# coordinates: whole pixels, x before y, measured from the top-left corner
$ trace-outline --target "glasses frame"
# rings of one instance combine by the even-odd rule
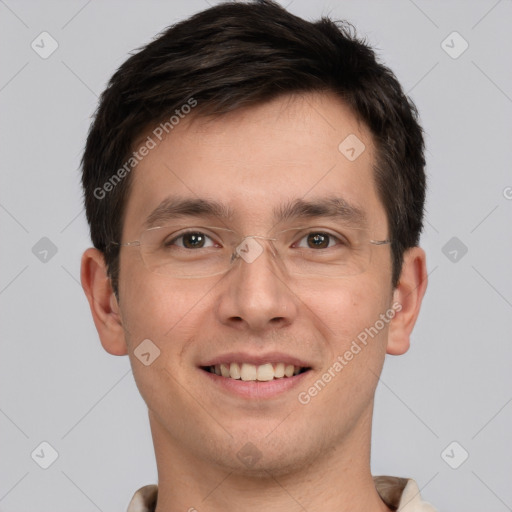
[[[111,241],[109,245],[115,245],[121,247],[137,247],[141,248],[139,253],[144,266],[149,272],[176,278],[187,279],[210,277],[223,274],[229,271],[234,261],[238,259],[243,259],[237,251],[237,249],[246,239],[259,239],[277,242],[278,238],[259,235],[247,235],[243,236],[234,230],[228,228],[217,226],[201,226],[197,228],[198,232],[202,229],[227,231],[241,237],[236,247],[232,253],[229,265],[226,270],[216,273],[203,276],[174,276],[170,274],[155,272],[149,268],[142,253],[143,244],[141,239],[145,233],[162,229],[170,226],[166,224],[152,227],[143,230],[138,239],[123,243]],[[389,239],[378,240],[370,239],[365,242],[376,246],[389,245],[394,241]],[[285,229],[280,231],[275,235],[279,235],[287,231],[306,229],[312,229],[309,225]],[[361,275],[359,274],[349,274],[336,277],[349,277],[353,275]],[[272,251],[272,254],[275,256],[277,252]],[[361,272],[362,273],[366,272],[366,269]],[[273,244],[270,245],[273,249]],[[323,275],[321,274],[313,274],[316,275]]]

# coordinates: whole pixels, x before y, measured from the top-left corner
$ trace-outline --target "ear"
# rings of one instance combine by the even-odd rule
[[[427,286],[426,258],[424,250],[418,247],[414,247],[405,251],[403,264],[399,282],[393,293],[393,308],[396,313],[389,325],[387,353],[393,355],[400,355],[404,353],[409,349],[410,343],[410,336],[419,314],[421,305]]]
[[[127,350],[121,318],[119,311],[119,306],[109,279],[103,253],[91,247],[84,252],[81,262],[81,283],[88,300],[94,322],[104,349],[112,355],[127,355]]]

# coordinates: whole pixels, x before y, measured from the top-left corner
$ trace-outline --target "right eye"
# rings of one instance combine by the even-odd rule
[[[165,240],[163,245],[166,249],[174,245],[187,249],[199,249],[207,247],[213,247],[217,244],[207,235],[202,232],[198,231],[188,231],[172,238]]]

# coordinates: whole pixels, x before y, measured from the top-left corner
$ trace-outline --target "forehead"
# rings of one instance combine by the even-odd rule
[[[171,196],[194,200],[203,199],[219,203],[233,214],[231,220],[243,229],[245,222],[253,227],[268,227],[277,210],[299,200],[319,203],[324,198],[339,198],[346,204],[360,210],[376,230],[383,227],[384,210],[376,194],[373,172],[375,150],[371,135],[364,125],[357,120],[348,107],[332,94],[309,93],[299,96],[284,96],[263,104],[238,110],[213,118],[194,116],[182,118],[162,141],[158,140],[150,129],[144,136],[142,142],[149,136],[157,143],[132,171],[132,184],[126,207],[124,232],[135,236],[155,210]]]

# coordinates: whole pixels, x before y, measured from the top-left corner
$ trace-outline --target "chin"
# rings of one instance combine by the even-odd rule
[[[318,443],[314,446],[308,446],[304,444],[305,438],[301,436],[302,440],[298,440],[288,433],[285,437],[274,436],[272,440],[263,435],[251,437],[256,441],[250,441],[246,434],[243,440],[233,440],[236,447],[233,451],[233,445],[216,450],[212,457],[214,462],[225,470],[233,473],[232,477],[249,478],[259,480],[267,480],[273,477],[281,477],[295,474],[299,471],[303,471],[315,462],[327,448]]]

